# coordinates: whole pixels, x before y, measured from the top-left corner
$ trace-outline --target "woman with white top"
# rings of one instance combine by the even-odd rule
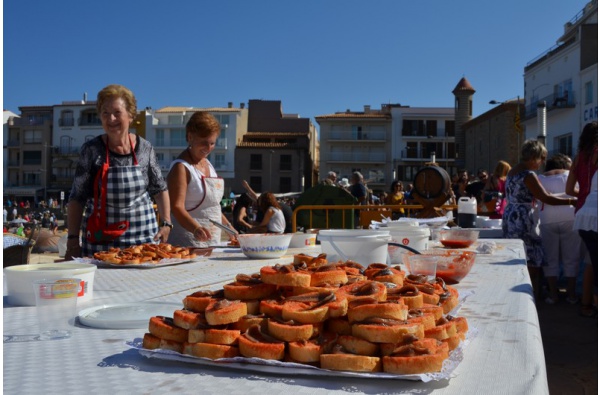
[[[252,227],[249,231],[249,233],[284,233],[286,226],[285,217],[277,200],[273,194],[269,192],[264,192],[259,196],[257,201],[258,209],[264,213],[262,221],[258,224]]]
[[[541,239],[544,250],[545,260],[543,270],[548,286],[548,295],[544,301],[549,304],[555,304],[559,300],[558,285],[561,262],[563,275],[567,282],[567,302],[575,305],[578,301],[576,290],[576,279],[578,275],[581,261],[584,255],[583,245],[577,231],[573,230],[574,216],[574,206],[557,206],[547,205],[539,201],[537,207],[539,211]],[[571,159],[565,154],[556,154],[547,160],[544,173],[538,176],[541,184],[547,192],[559,197],[569,197],[565,193],[565,187],[571,165]]]
[[[224,192],[224,181],[217,174],[208,157],[215,147],[217,139],[220,134],[221,126],[214,116],[209,113],[200,111],[193,114],[186,125],[186,138],[188,146],[171,165],[170,171],[167,177],[167,181],[174,227],[169,237],[169,242],[174,245],[201,247],[219,244],[221,240],[221,233],[220,229],[211,224],[210,219],[233,228],[222,212],[220,203]]]

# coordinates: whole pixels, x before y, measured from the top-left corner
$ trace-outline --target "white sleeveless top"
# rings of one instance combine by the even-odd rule
[[[218,177],[216,172],[209,161],[210,175],[206,176],[189,163],[179,159],[171,162],[171,168],[177,163],[182,163],[190,173],[191,177],[186,191],[185,208],[192,218],[196,220],[199,225],[209,228],[212,236],[210,241],[206,242],[200,242],[188,231],[179,224],[174,216],[172,218],[174,226],[169,236],[169,243],[187,247],[197,247],[201,248],[219,244],[221,240],[221,230],[215,226],[211,224],[209,220],[213,220],[220,223],[222,219],[222,213],[220,203],[224,193],[224,183],[223,179]]]
[[[267,226],[268,232],[275,233],[284,233],[286,225],[285,218],[281,209],[278,209],[274,207],[270,207],[269,210],[273,210],[274,214],[271,217]]]
[[[575,216],[574,230],[581,230],[598,232],[598,172],[596,171],[592,178],[590,186],[590,192],[586,198],[584,205],[579,209]]]

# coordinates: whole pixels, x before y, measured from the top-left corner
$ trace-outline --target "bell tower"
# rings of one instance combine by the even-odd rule
[[[456,163],[457,168],[464,168],[466,160],[465,156],[466,138],[464,131],[462,127],[465,123],[472,119],[473,115],[473,103],[472,101],[475,90],[467,79],[463,77],[456,86],[452,92],[455,97],[455,134],[456,150],[457,154]]]

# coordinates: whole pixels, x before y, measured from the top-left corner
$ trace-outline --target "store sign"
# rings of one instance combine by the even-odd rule
[[[583,119],[585,123],[593,121],[598,119],[598,106],[596,105],[592,105],[583,109]]]

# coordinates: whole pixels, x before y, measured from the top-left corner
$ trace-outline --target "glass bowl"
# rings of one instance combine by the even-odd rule
[[[450,285],[459,283],[461,281],[467,276],[475,263],[476,253],[471,251],[442,249],[434,249],[422,251],[422,255],[431,255],[437,257],[436,277],[439,277],[445,281],[445,283]],[[414,254],[410,252],[404,256],[404,264],[408,269],[409,265],[409,256]]]
[[[445,247],[450,248],[466,248],[470,246],[478,239],[479,235],[479,230],[474,230],[457,228],[453,229],[442,230],[439,232],[438,239]]]

